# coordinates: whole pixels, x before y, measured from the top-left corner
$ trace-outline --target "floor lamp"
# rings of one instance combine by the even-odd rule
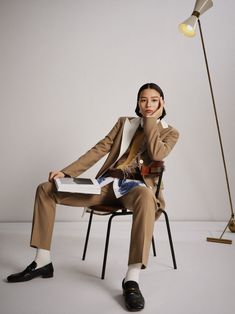
[[[212,100],[214,113],[215,117],[218,135],[223,163],[227,188],[231,212],[231,216],[224,230],[219,238],[215,238],[207,237],[207,241],[212,242],[223,243],[228,244],[232,244],[232,240],[222,239],[223,236],[227,228],[229,228],[231,232],[235,232],[235,226],[234,213],[230,188],[225,158],[220,130],[215,101],[212,85],[207,57],[205,47],[204,41],[203,37],[201,24],[199,18],[202,14],[213,6],[212,0],[196,0],[196,1],[192,15],[189,18],[179,25],[179,30],[185,35],[189,37],[195,36],[195,30],[197,22],[199,26],[200,35],[203,51],[205,62],[209,83]]]

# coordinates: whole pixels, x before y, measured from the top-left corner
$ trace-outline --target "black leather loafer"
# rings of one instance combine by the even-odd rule
[[[125,304],[128,310],[131,311],[139,311],[143,309],[145,304],[144,298],[140,291],[138,283],[134,281],[128,281],[124,283],[124,281],[123,279],[122,285],[123,291],[123,295],[125,300]]]
[[[25,270],[19,273],[16,273],[11,275],[7,277],[7,281],[12,283],[15,282],[19,282],[28,281],[36,277],[49,278],[53,277],[54,268],[53,267],[52,263],[46,265],[40,268],[36,269],[37,265],[37,264],[34,260]]]

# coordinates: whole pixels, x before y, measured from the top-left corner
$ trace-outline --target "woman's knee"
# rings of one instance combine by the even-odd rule
[[[51,194],[53,192],[54,188],[54,184],[50,182],[42,182],[44,183],[40,183],[37,188],[37,193],[42,193]]]

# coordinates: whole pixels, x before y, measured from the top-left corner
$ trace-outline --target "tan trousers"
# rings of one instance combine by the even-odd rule
[[[102,204],[106,205],[119,204],[133,211],[132,226],[128,264],[141,263],[146,268],[148,259],[155,219],[155,211],[157,207],[157,201],[153,192],[150,188],[141,186],[133,188],[125,195],[118,199],[114,195],[111,183],[102,188],[101,194],[97,195],[73,193],[61,192],[57,192],[54,183],[46,182],[39,185],[36,192],[35,200],[33,221],[32,226],[31,241],[30,246],[50,250],[53,230],[55,220],[56,204],[81,207],[85,207]]]

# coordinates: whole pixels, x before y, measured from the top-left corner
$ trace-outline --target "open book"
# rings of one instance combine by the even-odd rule
[[[70,178],[66,177],[64,178],[56,178],[55,181],[56,186],[58,191],[61,192],[81,193],[90,194],[100,194],[101,192],[101,188],[97,180],[96,179],[86,178]]]

